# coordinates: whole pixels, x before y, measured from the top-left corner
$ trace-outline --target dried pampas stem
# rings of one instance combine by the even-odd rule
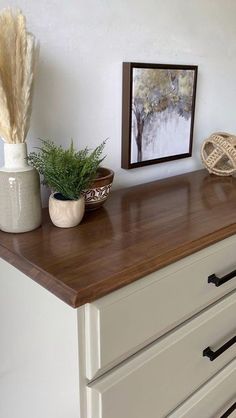
[[[25,142],[29,127],[32,105],[33,86],[36,62],[38,55],[39,48],[33,35],[27,32],[25,16],[19,11],[14,11],[8,9],[0,12],[0,136],[5,142],[14,144]]]

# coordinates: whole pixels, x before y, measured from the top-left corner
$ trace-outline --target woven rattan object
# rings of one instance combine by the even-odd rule
[[[203,163],[209,172],[221,176],[228,176],[232,175],[236,173],[236,136],[228,133],[213,133],[210,137],[206,139],[203,143],[201,151],[201,155]]]

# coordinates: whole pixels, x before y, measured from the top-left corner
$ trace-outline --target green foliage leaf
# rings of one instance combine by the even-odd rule
[[[87,147],[84,150],[76,151],[72,140],[69,149],[64,149],[60,146],[55,145],[53,141],[45,140],[41,140],[42,144],[38,152],[33,152],[29,154],[28,159],[30,165],[36,168],[43,177],[43,183],[54,191],[62,194],[67,199],[75,200],[79,198],[83,190],[87,189],[96,175],[96,172],[99,166],[105,157],[102,156],[106,141],[104,141],[96,148],[91,153]]]

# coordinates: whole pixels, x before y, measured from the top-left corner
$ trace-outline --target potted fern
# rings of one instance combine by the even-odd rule
[[[103,160],[102,153],[105,145],[105,141],[91,152],[86,148],[77,152],[72,143],[68,149],[64,149],[60,146],[55,145],[52,141],[42,140],[42,145],[37,152],[30,153],[28,159],[30,165],[36,168],[43,178],[43,184],[49,187],[52,191],[49,200],[49,213],[52,221],[56,226],[64,228],[72,227],[78,225],[81,221],[83,217],[85,208],[85,200],[82,192],[88,188],[96,174],[98,167]]]

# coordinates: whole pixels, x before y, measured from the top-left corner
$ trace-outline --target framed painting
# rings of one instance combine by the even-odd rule
[[[122,168],[129,169],[192,156],[193,131],[197,75],[197,71],[198,67],[194,65],[175,65],[155,64],[133,63],[123,63],[123,97],[122,120]]]

